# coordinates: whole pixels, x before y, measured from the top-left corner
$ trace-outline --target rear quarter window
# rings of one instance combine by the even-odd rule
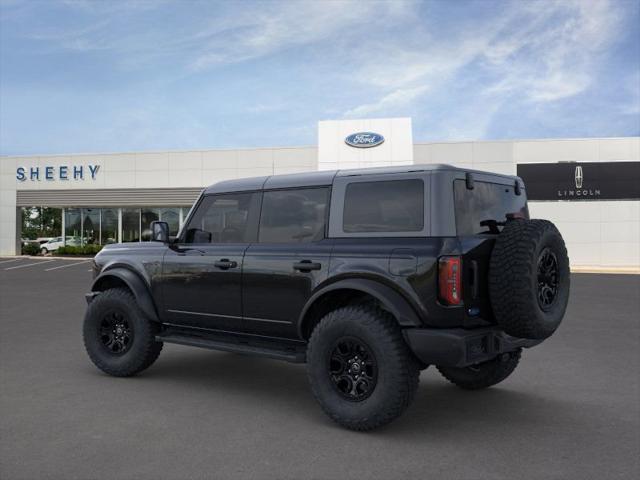
[[[424,228],[424,182],[420,179],[358,182],[348,184],[345,191],[342,230],[346,233],[388,232],[421,232]]]
[[[506,221],[506,215],[510,213],[517,214],[529,219],[526,194],[516,195],[513,186],[475,181],[473,190],[467,189],[465,180],[454,180],[455,213],[457,234],[463,236],[489,232],[488,227],[479,225],[483,220],[494,220],[500,222]]]

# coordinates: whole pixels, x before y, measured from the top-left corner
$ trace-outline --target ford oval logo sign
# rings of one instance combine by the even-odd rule
[[[378,146],[384,142],[384,137],[379,134],[371,132],[359,132],[350,135],[345,138],[345,143],[353,147],[360,148],[368,148]]]

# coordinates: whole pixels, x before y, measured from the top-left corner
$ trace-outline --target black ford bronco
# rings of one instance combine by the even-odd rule
[[[166,222],[152,222],[153,241],[107,245],[95,258],[95,272],[83,328],[85,348],[96,367],[113,376],[131,376],[149,367],[158,357],[165,342],[305,363],[314,397],[333,420],[350,429],[369,430],[392,421],[408,407],[417,389],[420,370],[433,364],[447,380],[465,389],[485,388],[505,380],[516,368],[523,348],[533,347],[555,332],[565,312],[569,294],[569,262],[562,236],[550,221],[529,219],[525,187],[520,178],[438,165],[319,172],[224,181],[204,189],[176,238],[170,238]]]

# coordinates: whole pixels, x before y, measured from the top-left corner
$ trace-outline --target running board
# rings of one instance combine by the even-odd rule
[[[261,337],[253,338],[247,335],[226,334],[213,333],[169,328],[155,337],[157,341],[197,347],[242,354],[264,357],[296,363],[304,363],[306,359],[306,345],[301,342],[282,340],[272,340]]]

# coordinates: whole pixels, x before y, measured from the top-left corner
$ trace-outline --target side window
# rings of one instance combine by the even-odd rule
[[[347,185],[345,193],[343,219],[343,232],[348,233],[373,232],[418,232],[424,229],[424,182],[420,179],[408,179],[406,180],[376,181],[370,182],[355,182]]]
[[[246,243],[255,241],[257,219],[259,208],[259,193],[239,193],[235,194],[212,195],[204,198],[198,206],[185,230],[184,243]]]
[[[324,235],[326,212],[329,197],[327,188],[310,188],[264,192],[259,231],[259,242],[270,243],[286,243],[307,242],[322,239]]]

